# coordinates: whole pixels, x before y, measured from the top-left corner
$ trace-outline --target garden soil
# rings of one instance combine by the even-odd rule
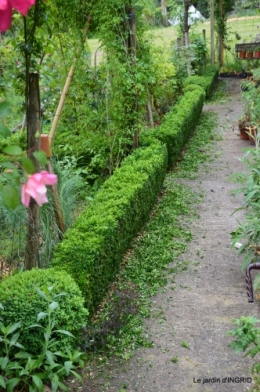
[[[236,229],[237,225],[236,219],[241,217],[242,212],[232,216],[233,211],[241,205],[241,198],[232,196],[229,192],[236,186],[228,180],[229,175],[243,169],[238,158],[243,156],[243,147],[250,146],[249,142],[241,140],[238,135],[237,122],[243,111],[240,89],[241,80],[234,78],[226,78],[226,98],[221,103],[204,105],[204,111],[212,111],[218,114],[217,132],[220,136],[214,147],[215,159],[207,166],[201,167],[198,178],[194,180],[181,180],[197,191],[201,189],[205,195],[202,203],[196,206],[201,219],[194,221],[190,228],[194,237],[189,244],[187,252],[180,257],[189,262],[189,267],[175,276],[175,291],[172,290],[173,283],[169,283],[161,292],[152,299],[154,316],[145,321],[145,331],[154,344],[152,348],[139,348],[131,359],[122,365],[111,363],[101,385],[97,377],[90,382],[86,380],[80,391],[93,392],[208,392],[246,392],[252,387],[251,374],[252,359],[241,354],[236,354],[227,346],[233,339],[225,334],[234,327],[231,323],[232,319],[245,315],[259,314],[259,302],[256,298],[254,303],[248,303],[245,282],[245,273],[241,271],[241,261],[238,257],[235,250],[230,247],[231,240],[230,233]]]

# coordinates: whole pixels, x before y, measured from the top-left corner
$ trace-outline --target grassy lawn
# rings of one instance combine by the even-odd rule
[[[231,53],[225,49],[225,63],[229,63],[235,60],[235,44],[247,42],[255,42],[256,38],[260,41],[260,16],[253,16],[249,17],[233,17],[227,20],[229,37],[226,43],[231,49]],[[177,40],[177,37],[181,35],[179,26],[170,26],[166,28],[156,28],[152,29],[148,32],[148,36],[154,43],[157,46],[163,47],[169,50],[172,44],[176,44]],[[191,26],[190,33],[202,34],[202,30],[206,29],[206,40],[209,49],[210,47],[210,23],[208,20],[204,22],[198,22],[195,26]],[[95,51],[100,45],[98,39],[90,39],[88,42],[94,58]],[[237,33],[241,38],[239,41],[236,37]]]

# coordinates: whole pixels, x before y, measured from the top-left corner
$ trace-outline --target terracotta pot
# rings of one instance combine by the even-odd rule
[[[249,141],[252,143],[250,144],[255,144],[255,141],[257,133],[257,128],[252,126],[253,127],[246,127],[247,133],[248,131]]]
[[[247,52],[247,58],[248,58],[252,59],[253,57],[253,52]]]
[[[249,136],[246,129],[244,128],[240,128],[240,139],[245,140],[249,140]]]
[[[255,51],[255,58],[260,58],[260,50],[256,50],[258,51]]]
[[[239,52],[239,57],[243,59],[246,58],[246,51],[243,51]]]

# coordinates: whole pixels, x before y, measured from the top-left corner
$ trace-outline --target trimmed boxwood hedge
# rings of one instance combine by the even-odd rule
[[[68,271],[75,280],[82,291],[85,300],[85,304],[89,311],[93,311],[95,307],[102,299],[110,282],[113,280],[125,252],[130,245],[133,238],[143,226],[148,219],[149,213],[163,184],[167,166],[167,148],[157,141],[147,148],[140,148],[124,160],[122,166],[114,172],[113,176],[106,181],[94,199],[65,235],[64,239],[56,248],[51,266]]]
[[[51,293],[52,296],[62,293],[67,293],[66,295],[58,297],[54,300],[60,304],[52,315],[52,319],[55,320],[55,329],[67,330],[79,338],[81,334],[81,328],[86,325],[86,320],[88,313],[84,306],[84,301],[81,293],[77,285],[69,274],[64,271],[56,271],[53,269],[34,269],[30,271],[26,271],[10,277],[0,283],[0,303],[3,305],[4,309],[0,311],[0,320],[7,326],[21,321],[22,323],[19,341],[30,353],[39,353],[43,339],[43,330],[40,328],[35,328],[25,329],[30,326],[37,323],[37,315],[41,312],[46,312],[48,306],[48,302],[37,294],[35,287],[36,286],[45,292],[48,287],[53,286]],[[58,344],[57,348],[64,352],[68,348],[75,348],[77,345],[77,340],[63,334],[58,333],[56,337]],[[40,323],[46,327],[47,319],[43,318]]]
[[[169,113],[166,114],[164,118],[161,126],[152,129],[146,130],[141,133],[140,142],[141,145],[148,145],[156,139],[158,139],[167,146],[168,154],[169,157],[168,164],[169,168],[178,160],[181,152],[191,133],[198,123],[205,99],[205,91],[200,87],[198,86],[191,91],[187,91],[180,100]]]
[[[163,184],[167,166],[170,167],[177,161],[184,146],[197,124],[201,113],[205,98],[205,90],[196,84],[196,79],[172,110],[164,117],[162,126],[143,131],[140,137],[140,147],[124,160],[121,167],[105,182],[96,196],[83,213],[66,233],[62,242],[56,248],[52,262],[54,268],[66,270],[75,280],[82,291],[85,301],[85,305],[91,314],[103,298],[109,285],[114,278],[119,268],[120,263],[125,252],[130,245],[133,238],[143,226],[148,218],[150,211]],[[211,70],[208,77],[212,81],[208,84],[213,85],[217,74]]]
[[[207,100],[209,98],[213,90],[213,89],[218,77],[218,68],[214,67],[208,67],[204,75],[202,76],[198,76],[196,75],[188,77],[185,81],[184,85],[184,89],[191,84],[193,85],[195,84],[202,87],[205,91]]]

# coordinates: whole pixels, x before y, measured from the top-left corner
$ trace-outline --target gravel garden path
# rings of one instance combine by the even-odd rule
[[[243,156],[242,148],[250,145],[239,138],[236,124],[243,111],[240,92],[240,79],[226,79],[226,99],[219,103],[204,105],[204,111],[213,111],[218,113],[218,130],[220,137],[215,146],[215,157],[209,165],[201,168],[198,178],[194,180],[181,180],[197,191],[201,189],[205,196],[202,203],[196,205],[200,218],[192,223],[191,229],[193,236],[186,253],[181,256],[185,260],[189,261],[189,268],[177,274],[175,278],[176,289],[172,291],[172,283],[168,284],[161,292],[153,298],[153,314],[158,316],[145,320],[145,330],[154,342],[153,348],[140,348],[127,363],[112,370],[106,387],[95,387],[92,391],[125,392],[187,392],[191,391],[214,392],[246,392],[252,387],[251,378],[252,360],[234,352],[227,346],[232,337],[226,336],[226,332],[234,328],[231,323],[232,319],[245,315],[259,314],[259,300],[248,304],[245,286],[245,273],[240,270],[241,261],[237,256],[235,250],[230,248],[230,234],[237,226],[236,219],[239,215],[231,216],[232,212],[241,205],[241,199],[232,197],[229,193],[235,186],[227,180],[230,174],[243,170],[238,158]],[[89,391],[86,387],[81,390]]]

